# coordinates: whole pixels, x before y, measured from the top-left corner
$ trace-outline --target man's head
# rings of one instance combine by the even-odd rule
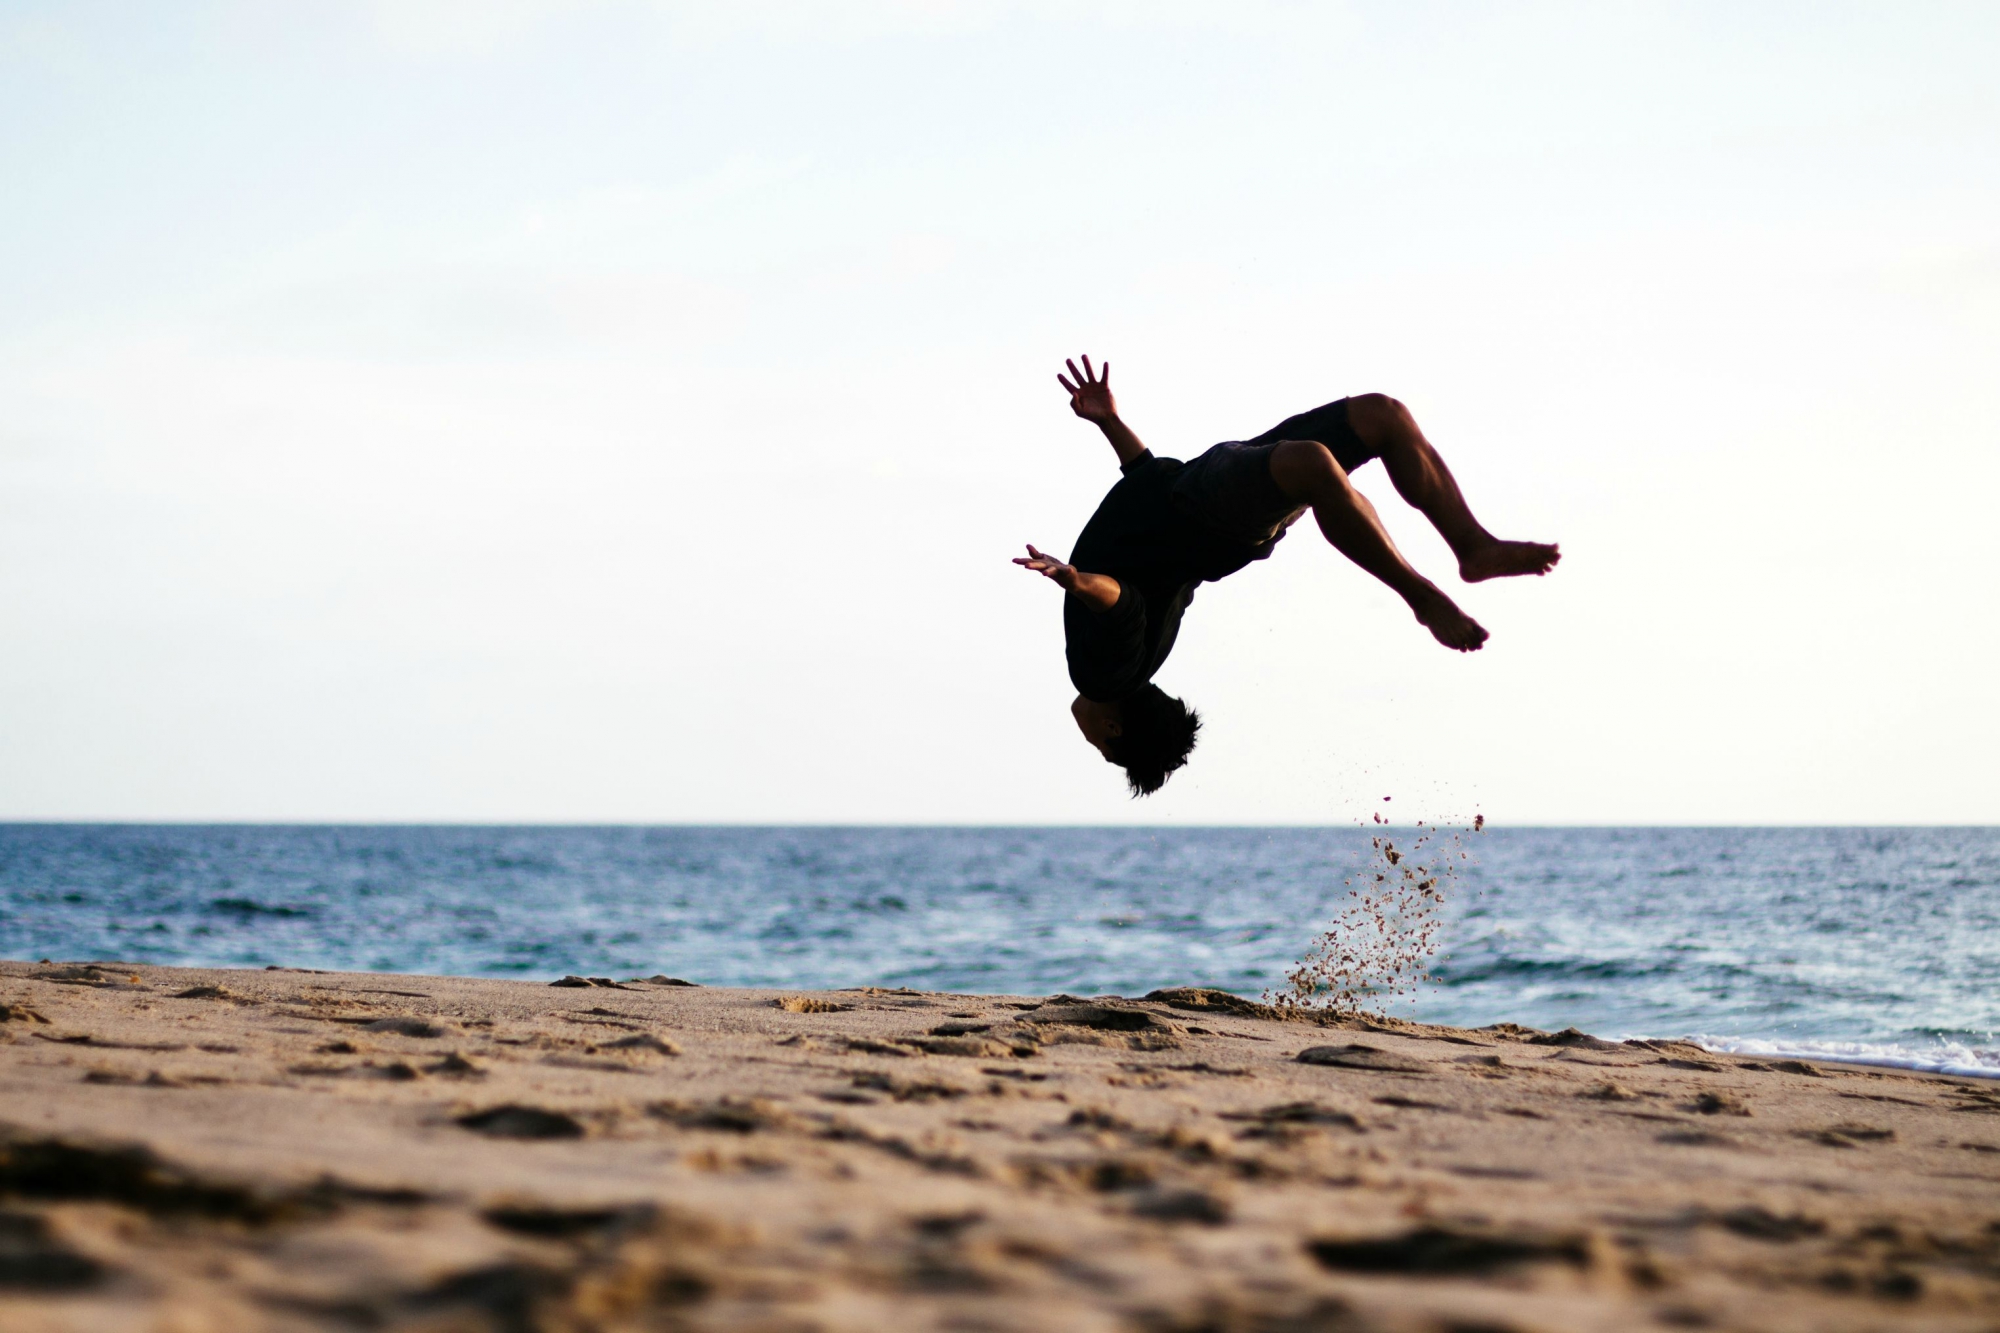
[[[1072,713],[1085,738],[1110,762],[1124,768],[1134,797],[1157,792],[1171,773],[1184,765],[1194,745],[1201,724],[1198,712],[1150,683],[1136,693],[1116,702],[1100,702],[1079,696],[1072,705]]]

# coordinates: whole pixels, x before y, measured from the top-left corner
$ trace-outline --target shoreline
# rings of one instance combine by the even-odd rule
[[[806,993],[628,982],[597,985],[359,973],[0,962],[0,1273],[43,1273],[39,1289],[0,1279],[0,1325],[27,1330],[212,1327],[1028,1329],[1180,1330],[1702,1327],[1789,1330],[1893,1327],[1990,1330],[2000,1312],[2000,1095],[1986,1079],[1498,1026],[1467,1031],[1386,1018],[1288,1019],[1226,993],[1182,989],[1141,998],[986,996],[871,988]]]
[[[1822,1064],[1893,1070],[1990,1081],[2000,1080],[2000,1048],[1964,1047],[1971,1055],[1992,1057],[1994,1063],[1964,1062],[1948,1056],[1929,1056],[1892,1042],[1807,1038],[1795,1039],[1689,1032],[1676,1035],[1626,1034],[1611,1040],[1675,1042],[1694,1045],[1716,1055],[1766,1060],[1793,1059]],[[554,985],[560,978],[527,975],[457,974],[416,972],[347,972],[337,968],[209,965],[194,963],[159,964],[96,959],[74,965],[197,972],[238,972],[277,971],[311,975],[366,976],[444,981],[489,981],[530,985]],[[1457,1024],[1432,1024],[1398,1015],[1361,1015],[1356,1018],[1459,1029]],[[711,986],[705,982],[690,982],[700,988],[777,994],[782,988],[754,986]],[[1260,1007],[1266,1002],[1231,990],[1227,993]],[[978,996],[972,991],[931,991],[927,994]],[[26,966],[27,960],[0,960],[0,967],[10,961]],[[43,960],[34,966],[52,966],[51,960]],[[642,982],[646,979],[633,977],[628,982]]]
[[[1902,1070],[1910,1073],[1988,1081],[2000,1080],[2000,1065],[1976,1064],[1941,1058],[1933,1059],[1918,1055],[1877,1053],[1886,1043],[1809,1039],[1792,1042],[1776,1039],[1705,1034],[1686,1035],[1683,1040],[1719,1055],[1745,1057],[1753,1059],[1792,1059],[1859,1068]],[[1975,1054],[2000,1056],[2000,1052],[1979,1048]]]

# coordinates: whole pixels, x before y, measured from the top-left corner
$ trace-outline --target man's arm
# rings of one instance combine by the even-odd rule
[[[1122,592],[1121,585],[1111,576],[1080,571],[1074,567],[1042,552],[1028,544],[1028,557],[1015,557],[1013,563],[1043,575],[1068,591],[1075,594],[1095,611],[1107,611],[1116,605]]]
[[[1090,359],[1086,354],[1083,358],[1083,370],[1080,374],[1074,361],[1066,361],[1068,376],[1058,375],[1059,382],[1070,395],[1072,410],[1076,415],[1097,425],[1116,451],[1121,467],[1128,465],[1146,451],[1146,447],[1120,418],[1109,385],[1109,366],[1107,361],[1097,372],[1092,370]]]

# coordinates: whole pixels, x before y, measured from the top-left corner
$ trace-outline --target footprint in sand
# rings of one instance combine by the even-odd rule
[[[1852,1149],[1864,1144],[1892,1141],[1896,1138],[1895,1130],[1850,1122],[1844,1122],[1821,1129],[1796,1131],[1796,1136],[1830,1147]]]
[[[414,1038],[429,1039],[444,1036],[444,1030],[436,1025],[425,1020],[408,1016],[394,1016],[373,1020],[360,1025],[364,1031],[390,1033]]]
[[[1235,1121],[1253,1121],[1252,1125],[1239,1133],[1239,1138],[1265,1138],[1288,1139],[1302,1126],[1333,1126],[1357,1133],[1366,1133],[1367,1129],[1361,1120],[1348,1111],[1324,1106],[1313,1102],[1294,1102],[1270,1106],[1247,1112],[1221,1112],[1219,1118]]]
[[[1700,1091],[1688,1108],[1700,1114],[1709,1115],[1727,1115],[1749,1117],[1753,1113],[1744,1102],[1728,1093],[1713,1091]]]
[[[457,1117],[454,1122],[465,1128],[491,1137],[530,1140],[578,1139],[585,1136],[585,1128],[579,1121],[564,1113],[522,1104],[507,1104]]]
[[[1503,1234],[1429,1226],[1398,1235],[1367,1238],[1327,1238],[1308,1242],[1306,1251],[1325,1268],[1339,1272],[1375,1274],[1425,1274],[1443,1276],[1484,1276],[1536,1265],[1559,1264],[1584,1270],[1593,1262],[1589,1237],[1579,1233],[1538,1234],[1518,1230]]]
[[[1776,1242],[1788,1242],[1823,1234],[1826,1230],[1826,1224],[1819,1219],[1795,1213],[1784,1215],[1775,1214],[1760,1206],[1746,1205],[1715,1214],[1713,1220],[1731,1232],[1757,1239]]]
[[[487,1209],[480,1214],[481,1220],[501,1230],[544,1239],[571,1239],[608,1233],[644,1230],[656,1220],[659,1210],[647,1202],[602,1208],[562,1208],[532,1205],[501,1205]]]
[[[1230,1206],[1225,1199],[1200,1188],[1145,1190],[1134,1199],[1130,1210],[1134,1216],[1154,1221],[1170,1223],[1193,1223],[1209,1226],[1220,1226],[1228,1223],[1233,1215]]]
[[[792,1117],[765,1099],[724,1097],[711,1102],[687,1103],[668,1101],[654,1103],[646,1108],[646,1115],[675,1124],[682,1128],[712,1130],[746,1135],[760,1131],[786,1128],[792,1125]]]
[[[1298,1063],[1379,1072],[1414,1074],[1431,1072],[1432,1066],[1427,1062],[1395,1054],[1362,1044],[1351,1044],[1342,1046],[1316,1046],[1302,1051],[1294,1058]]]
[[[650,1034],[641,1033],[598,1044],[598,1050],[656,1054],[664,1056],[677,1056],[681,1053],[679,1047],[673,1043]]]
[[[96,1260],[66,1247],[53,1235],[47,1219],[32,1213],[0,1212],[0,1278],[9,1287],[43,1293],[69,1293],[97,1286],[108,1276],[108,1270]]]

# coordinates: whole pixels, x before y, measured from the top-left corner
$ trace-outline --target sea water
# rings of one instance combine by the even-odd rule
[[[876,985],[977,992],[1141,994],[1156,987],[1207,984],[1255,998],[1273,988],[1381,863],[1371,837],[1413,842],[1414,830],[1356,829],[549,827],[0,825],[0,957],[223,966],[282,966],[549,979],[568,973],[623,977],[664,973],[711,985],[812,988]],[[1432,978],[1391,1010],[1425,1020],[1475,1026],[1500,1020],[1614,1036],[1690,1037],[1719,1050],[1828,1056],[2000,1077],[2000,830],[1920,828],[1520,829],[1433,833],[1429,864],[1449,869]]]

